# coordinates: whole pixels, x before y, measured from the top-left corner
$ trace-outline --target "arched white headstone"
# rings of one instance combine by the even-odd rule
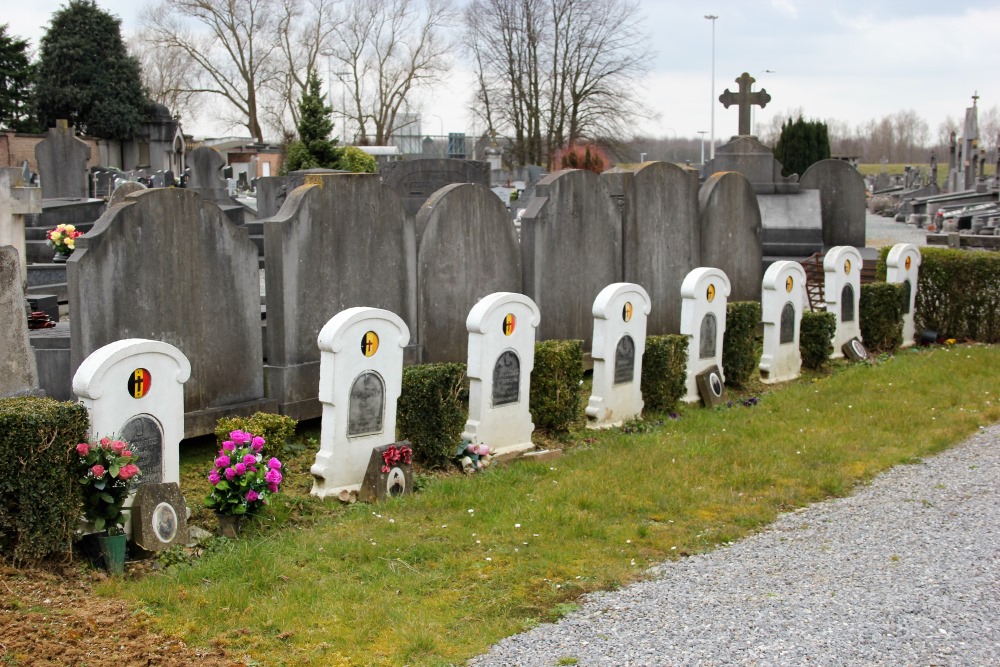
[[[409,340],[409,330],[401,318],[390,311],[365,307],[354,307],[340,312],[328,321],[319,333],[318,342],[321,355],[318,395],[322,408],[320,450],[311,469],[315,482],[310,493],[320,498],[360,489],[373,448],[395,442],[397,405],[402,383],[403,351]]]
[[[467,372],[470,382],[469,417],[461,437],[473,443],[488,445],[494,454],[500,455],[526,451],[534,447],[531,438],[534,427],[529,408],[530,377],[534,362],[535,331],[540,322],[539,309],[532,299],[522,294],[507,292],[498,292],[486,296],[471,309],[466,324],[469,335]]]
[[[729,279],[721,269],[702,266],[688,273],[681,286],[681,297],[682,301],[680,334],[689,336],[686,388],[686,394],[682,400],[687,403],[693,403],[700,400],[696,379],[698,374],[714,366],[718,367],[723,380],[722,356],[723,340],[726,324],[726,307],[731,288]]]
[[[893,246],[888,254],[886,261],[887,268],[886,281],[890,283],[898,283],[908,286],[904,303],[902,347],[907,347],[915,344],[915,303],[918,285],[919,267],[922,262],[922,257],[918,248],[912,244],[901,243]]]
[[[824,297],[827,307],[827,312],[833,313],[836,319],[836,328],[832,340],[833,352],[830,358],[835,359],[844,357],[841,347],[853,338],[861,339],[859,311],[862,259],[858,250],[851,246],[835,246],[826,253],[824,260]]]
[[[593,373],[593,388],[586,410],[588,428],[603,428],[620,425],[624,421],[641,415],[644,404],[641,391],[641,368],[645,346],[647,318],[651,309],[649,294],[642,286],[632,283],[612,283],[599,293],[593,305],[594,325],[592,356],[594,364]]]
[[[804,269],[799,263],[790,261],[777,261],[769,266],[762,281],[762,321],[764,326],[763,351],[759,367],[762,383],[776,383],[798,378],[801,368],[801,355],[799,346],[800,324],[804,305],[806,277]]]

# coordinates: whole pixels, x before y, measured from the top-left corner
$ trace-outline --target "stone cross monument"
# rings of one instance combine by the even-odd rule
[[[720,102],[728,109],[730,105],[736,104],[739,108],[738,135],[748,137],[751,133],[751,105],[757,105],[764,108],[771,98],[764,88],[751,94],[751,89],[755,79],[745,72],[734,81],[740,85],[737,93],[732,92],[727,88],[719,98]]]

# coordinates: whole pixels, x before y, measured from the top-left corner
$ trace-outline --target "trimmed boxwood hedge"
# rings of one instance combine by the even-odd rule
[[[761,320],[761,304],[755,301],[744,301],[727,303],[726,328],[724,335],[722,361],[726,384],[735,387],[745,387],[751,378],[759,362],[759,356],[757,346],[757,327]]]
[[[861,336],[868,351],[893,353],[902,344],[904,288],[901,284],[878,282],[861,285],[859,313]]]
[[[803,313],[800,325],[800,350],[803,366],[813,369],[820,369],[825,366],[833,350],[831,341],[836,330],[836,318],[833,313],[807,311]]]
[[[915,323],[917,332],[924,330],[936,331],[941,337],[990,343],[1000,342],[1000,253],[931,248],[921,248],[922,261],[920,266],[915,308]]]
[[[258,412],[249,417],[227,417],[219,419],[214,432],[220,443],[228,439],[229,433],[234,430],[242,430],[264,438],[266,442],[264,449],[265,458],[275,456],[282,460],[287,456],[286,441],[294,436],[297,422],[294,418],[277,414]]]
[[[20,397],[0,399],[0,457],[6,468],[0,479],[0,553],[12,558],[15,565],[40,560],[49,556],[70,554],[73,532],[79,524],[81,516],[80,488],[75,471],[76,460],[75,444],[86,441],[89,425],[88,414],[84,406],[75,403],[59,402],[49,398]]]
[[[429,467],[444,467],[453,459],[465,424],[467,413],[462,401],[466,368],[464,364],[454,363],[441,363],[403,367],[401,395],[397,403],[397,430],[400,440],[410,440],[415,461]]]
[[[534,365],[531,375],[529,407],[535,426],[554,432],[566,432],[574,422],[582,417],[583,340],[549,340],[535,343]]]
[[[686,392],[686,371],[688,352],[689,337],[682,335],[655,335],[646,337],[645,350],[642,361],[642,371],[641,388],[645,409],[653,411],[671,411]]]

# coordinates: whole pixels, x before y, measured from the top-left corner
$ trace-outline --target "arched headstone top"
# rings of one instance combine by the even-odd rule
[[[886,261],[887,269],[898,269],[908,273],[914,270],[920,266],[922,262],[922,256],[917,246],[907,243],[902,243],[893,245],[887,256]]]
[[[862,266],[862,259],[859,251],[854,246],[836,246],[829,249],[824,258],[824,271],[829,272],[843,272],[853,282],[855,278],[860,279],[860,274]]]
[[[101,398],[105,392],[106,385],[104,381],[106,373],[119,362],[139,354],[150,353],[167,357],[177,365],[174,380],[179,384],[184,384],[191,376],[191,365],[186,356],[175,346],[159,341],[144,339],[123,339],[103,346],[87,357],[81,364],[73,378],[73,392],[79,397],[95,400]]]
[[[681,292],[682,298],[699,299],[703,297],[708,298],[709,286],[713,287],[712,296],[708,301],[713,302],[716,294],[728,298],[731,292],[731,287],[729,279],[725,272],[719,269],[711,267],[701,267],[691,271],[685,278],[681,286]]]
[[[467,330],[471,333],[487,333],[487,328],[492,321],[495,312],[506,308],[513,303],[520,304],[530,311],[530,327],[535,328],[540,324],[540,313],[538,307],[533,300],[522,294],[507,292],[498,292],[489,295],[480,300],[471,310],[466,321]]]
[[[651,311],[651,300],[646,290],[640,285],[633,283],[622,282],[609,285],[601,291],[595,299],[592,311],[595,318],[606,319],[620,316],[619,308],[611,306],[622,297],[626,298],[633,297],[634,301],[628,302],[635,306],[639,306],[643,314],[648,315]]]
[[[805,287],[806,277],[804,269],[798,262],[783,260],[774,262],[770,265],[764,275],[762,286],[764,290],[771,290],[781,293],[796,294]]]
[[[353,345],[359,342],[349,338],[348,334],[351,330],[353,325],[362,321],[382,321],[397,328],[399,332],[397,343],[399,348],[405,348],[409,341],[409,329],[403,320],[397,315],[387,310],[364,307],[354,307],[342,311],[329,320],[322,328],[317,339],[320,350],[324,352],[339,353],[349,345]]]

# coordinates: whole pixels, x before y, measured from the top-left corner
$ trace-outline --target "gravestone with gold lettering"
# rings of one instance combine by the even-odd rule
[[[342,311],[329,320],[319,332],[320,374],[318,394],[322,409],[320,449],[311,468],[314,479],[312,494],[322,498],[360,490],[373,449],[395,442],[397,400],[401,392],[403,353],[410,337],[409,329],[399,316],[387,310],[367,307],[354,307]]]
[[[778,261],[771,264],[764,276],[762,287],[762,321],[764,326],[763,351],[759,366],[762,383],[782,382],[798,378],[801,368],[801,355],[799,347],[800,323],[804,305],[806,277],[804,269],[799,263],[791,261]]]
[[[593,305],[594,325],[592,357],[594,363],[593,374],[593,389],[586,410],[588,428],[605,428],[620,425],[625,421],[640,416],[644,405],[640,386],[642,359],[645,348],[647,318],[651,309],[650,297],[642,286],[632,283],[612,283],[599,293]]]
[[[895,245],[891,248],[886,260],[887,270],[886,281],[890,283],[901,283],[904,289],[903,336],[902,348],[915,345],[915,325],[914,321],[915,303],[920,266],[922,257],[918,248],[912,244],[901,243]]]
[[[709,378],[709,386],[718,387],[718,393],[721,397],[724,375],[721,370],[723,340],[726,324],[726,308],[731,289],[729,278],[721,269],[702,266],[688,273],[681,286],[681,334],[689,337],[686,382],[686,393],[682,400],[688,404],[701,400],[698,384],[698,375],[715,368],[713,372],[717,377]]]
[[[540,322],[539,309],[533,300],[521,293],[497,292],[484,297],[470,311],[466,323],[469,334],[467,372],[470,382],[469,416],[461,437],[471,443],[488,445],[494,455],[514,454],[532,449],[531,435],[534,429],[529,407],[530,376],[534,363],[535,332]]]
[[[835,246],[827,251],[824,260],[824,299],[827,305],[827,312],[834,313],[836,320],[836,329],[832,340],[833,350],[831,358],[836,359],[844,356],[841,346],[855,338],[862,340],[859,319],[859,312],[862,259],[858,250],[851,246]]]

